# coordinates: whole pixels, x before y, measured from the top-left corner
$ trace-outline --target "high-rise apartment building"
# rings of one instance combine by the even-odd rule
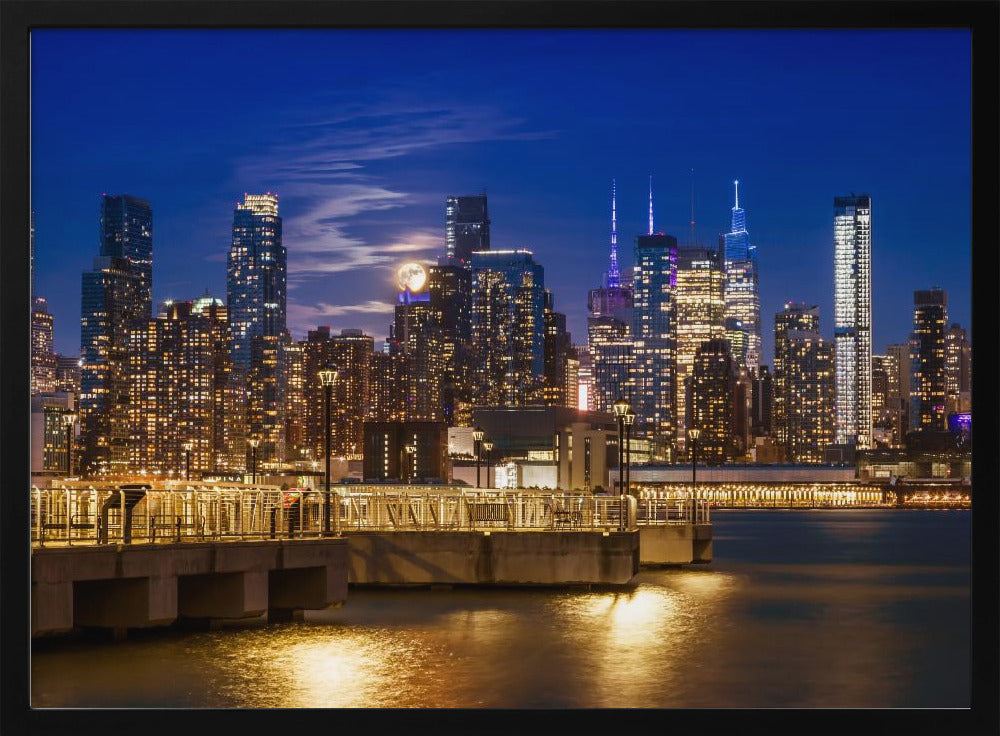
[[[129,195],[115,196],[103,195],[100,219],[100,255],[95,259],[93,269],[82,274],[81,303],[81,387],[80,402],[82,450],[80,468],[84,475],[102,475],[128,472],[129,417],[128,412],[129,388],[126,376],[128,365],[127,330],[138,322],[150,319],[152,311],[152,211],[148,202]]]
[[[81,392],[81,361],[79,357],[75,356],[66,356],[56,353],[56,391],[72,393],[75,397],[79,397]]]
[[[444,416],[442,391],[447,363],[439,321],[426,287],[422,285],[419,289],[401,288],[394,311],[394,321],[390,328],[390,343],[392,353],[402,355],[403,369],[397,385],[403,390],[404,414],[408,421],[443,421]]]
[[[693,374],[696,353],[705,341],[725,339],[724,314],[725,310],[724,289],[724,274],[717,250],[698,247],[683,247],[678,250],[676,286],[674,293],[676,342],[676,445],[679,456],[687,452],[688,380]],[[742,356],[731,354],[738,366]]]
[[[854,444],[861,450],[870,447],[872,423],[871,399],[871,198],[868,194],[853,195],[834,198],[834,286],[836,377],[836,444]]]
[[[793,408],[791,403],[793,390],[792,375],[784,366],[790,355],[789,333],[812,333],[819,334],[819,307],[803,303],[787,302],[781,312],[776,313],[774,326],[773,429],[780,446],[790,453],[789,444],[792,433],[791,425]]]
[[[459,196],[447,196],[446,201],[446,240],[447,258],[456,260],[467,267],[471,264],[472,253],[479,251],[488,251],[490,247],[490,221],[488,216],[487,199],[485,192],[479,195]]]
[[[234,211],[232,241],[227,264],[227,304],[232,335],[234,368],[239,379],[244,383],[247,399],[247,431],[261,442],[257,452],[259,462],[283,460],[285,439],[283,349],[290,342],[286,327],[287,268],[285,248],[282,244],[282,220],[279,215],[277,194],[267,193],[258,195],[246,194]]]
[[[675,376],[676,342],[674,294],[677,276],[677,239],[664,233],[650,234],[636,238],[634,252],[632,336],[634,361],[632,406],[636,416],[633,434],[650,440],[653,460],[668,461],[674,460],[675,422]]]
[[[472,336],[476,359],[476,404],[482,406],[518,406],[540,401],[544,371],[544,268],[534,260],[530,250],[477,251],[472,257]]]
[[[738,375],[738,367],[730,352],[729,342],[721,337],[701,342],[693,357],[691,374],[685,378],[688,384],[685,425],[701,430],[698,442],[698,461],[710,465],[718,465],[735,456],[737,450],[734,444],[736,386]]]
[[[566,330],[566,314],[554,311],[554,299],[551,291],[545,289],[543,315],[545,332],[544,337],[544,369],[542,391],[542,403],[548,406],[576,406],[576,389],[575,382],[578,378],[578,368],[570,334]]]
[[[910,365],[909,342],[887,345],[885,362],[888,381],[887,399],[888,409],[891,414],[893,437],[892,443],[894,447],[904,447],[906,434],[909,429]]]
[[[946,414],[971,412],[971,349],[966,330],[957,323],[953,323],[945,333]]]
[[[440,336],[443,367],[441,394],[443,420],[450,426],[461,425],[463,417],[471,417],[471,404],[472,394],[470,372],[472,367],[471,344],[471,272],[468,268],[445,258],[428,270],[428,289],[433,320]]]
[[[128,472],[163,478],[185,478],[189,451],[192,480],[204,473],[221,473],[239,471],[245,466],[242,451],[241,394],[234,380],[229,327],[225,306],[221,300],[208,296],[192,301],[168,302],[158,316],[128,330],[128,411],[129,417]]]
[[[733,350],[733,356],[741,367],[755,369],[760,361],[761,341],[760,304],[756,247],[751,242],[746,226],[746,212],[739,204],[738,184],[736,180],[734,206],[731,211],[731,229],[722,238],[725,279],[725,304],[726,336]]]
[[[910,430],[935,430],[942,431],[947,430],[945,338],[947,319],[947,294],[942,289],[935,287],[928,290],[918,290],[914,292],[914,319],[910,342],[911,383],[910,388]]]
[[[872,355],[872,405],[873,427],[873,441],[875,446],[891,446],[893,441],[893,425],[890,395],[891,377],[894,372],[893,359],[886,355]]]
[[[360,459],[362,451],[364,417],[368,414],[371,376],[371,356],[374,351],[374,338],[361,330],[348,328],[331,337],[333,364],[337,367],[338,375],[334,390],[335,410],[331,450],[350,459]]]
[[[786,461],[794,463],[823,463],[825,448],[833,442],[834,372],[834,345],[822,338],[817,330],[787,330],[783,340],[783,388],[784,426],[783,437]]]
[[[405,417],[404,390],[402,386],[405,356],[400,353],[377,351],[370,356],[370,378],[368,402],[368,410],[364,422],[392,422],[403,421]]]
[[[751,403],[750,434],[752,438],[772,436],[773,426],[774,386],[770,368],[766,365],[760,364],[757,369],[750,371],[751,397]]]
[[[31,324],[31,372],[30,376],[31,394],[50,393],[56,390],[57,380],[56,376],[57,368],[56,358],[53,349],[53,315],[47,310],[47,300],[42,297],[32,297]]]

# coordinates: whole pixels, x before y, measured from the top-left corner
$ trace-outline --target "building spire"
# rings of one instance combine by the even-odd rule
[[[734,179],[735,193],[735,200],[734,209],[739,209],[738,192],[738,187],[739,181]]]
[[[746,218],[745,211],[739,206],[738,191],[739,180],[734,180],[735,194],[735,202],[732,210],[731,229],[731,233],[746,232]]]
[[[648,234],[653,236],[654,230],[653,205],[652,188],[652,176],[650,173],[649,178],[649,225]]]
[[[696,223],[695,219],[694,196],[694,169],[691,167],[691,191],[690,195],[691,203],[690,230],[690,243],[692,246],[696,245],[696,232],[695,227]]]
[[[616,214],[616,182],[614,178],[612,181],[612,219],[611,240],[610,265],[607,277],[607,285],[610,287],[618,287],[620,284],[620,276],[617,257],[617,237]]]

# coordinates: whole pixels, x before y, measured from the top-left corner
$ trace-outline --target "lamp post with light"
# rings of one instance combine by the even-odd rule
[[[66,439],[67,462],[66,469],[67,477],[72,477],[72,447],[73,427],[78,415],[70,410],[68,410],[62,415],[67,434]]]
[[[630,478],[631,461],[630,456],[630,436],[631,428],[635,420],[636,415],[630,410],[624,415],[623,420],[625,431],[625,493],[631,493]]]
[[[482,443],[483,448],[486,452],[487,470],[487,488],[491,488],[492,478],[491,470],[492,468],[492,455],[491,455],[494,444],[492,441],[486,441]]]
[[[248,443],[251,448],[251,459],[252,483],[256,485],[256,452],[260,441],[258,437],[253,436],[248,439]]]
[[[330,366],[325,369],[319,371],[318,376],[325,392],[325,449],[326,461],[325,465],[324,524],[324,534],[328,535],[330,531],[330,498],[331,436],[331,407],[333,387],[338,375],[336,367]]]
[[[688,431],[688,435],[691,441],[692,447],[692,523],[695,523],[695,506],[697,494],[696,478],[697,456],[697,450],[698,440],[702,431],[697,428],[693,428]]]
[[[190,482],[190,470],[191,452],[193,448],[193,444],[191,441],[187,441],[182,444],[182,447],[185,453],[185,480]]]
[[[481,427],[477,427],[473,430],[472,434],[474,441],[474,450],[476,461],[476,485],[477,489],[480,488],[480,466],[481,444],[485,434]]]
[[[630,411],[630,404],[622,398],[614,402],[613,407],[613,412],[618,424],[618,470],[620,495],[624,495],[625,491],[625,480],[624,476],[625,466],[624,456],[625,444],[624,436],[625,432],[625,417]]]

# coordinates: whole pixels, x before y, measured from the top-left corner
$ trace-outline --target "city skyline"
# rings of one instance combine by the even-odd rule
[[[245,192],[276,191],[281,201],[289,270],[288,321],[296,340],[318,325],[361,329],[379,339],[385,337],[394,304],[393,270],[406,259],[431,264],[445,251],[445,197],[489,193],[492,247],[532,249],[577,344],[586,334],[586,296],[607,270],[609,219],[607,189],[616,180],[619,266],[628,270],[635,237],[646,232],[648,175],[652,174],[657,229],[688,245],[692,175],[698,244],[711,247],[730,226],[733,179],[740,179],[740,199],[759,261],[763,363],[771,360],[773,337],[766,328],[786,301],[807,301],[820,306],[824,338],[833,337],[833,265],[832,198],[853,191],[871,193],[875,204],[872,222],[873,353],[907,339],[913,290],[939,286],[950,293],[950,320],[970,328],[968,36],[959,32],[552,32],[396,33],[393,60],[417,48],[438,47],[404,76],[385,59],[372,63],[377,86],[339,77],[322,90],[288,84],[289,74],[305,61],[328,63],[393,32],[342,32],[335,53],[315,40],[325,32],[275,32],[275,49],[297,41],[302,53],[259,72],[295,95],[253,125],[234,125],[225,142],[206,86],[184,90],[182,82],[197,71],[218,82],[228,68],[206,60],[204,48],[237,44],[242,33],[41,31],[33,42],[34,151],[34,205],[36,220],[36,288],[54,314],[56,351],[74,355],[79,349],[79,274],[93,257],[100,192],[128,193],[150,201],[156,214],[154,301],[223,295],[233,207]],[[100,61],[140,43],[148,46],[143,81],[165,100],[182,92],[187,115],[176,119],[172,107],[139,102],[136,123],[120,127],[110,109],[68,126],[52,105],[89,105],[81,96],[96,85],[62,63],[72,54]],[[727,36],[730,56],[750,54],[741,91],[756,104],[701,133],[695,124],[729,103],[719,84],[730,72],[719,58],[673,88],[638,70],[643,59],[665,62],[708,45],[710,36]],[[486,59],[481,70],[491,81],[468,93],[465,109],[439,84],[446,53],[473,42],[495,49],[502,44],[509,71]],[[865,67],[879,82],[851,79],[872,113],[848,146],[831,155],[829,141],[844,120],[834,98],[821,94],[824,85],[847,73],[843,67]],[[589,45],[611,53],[631,70],[610,93],[622,114],[590,119],[596,101],[585,87],[607,75],[581,56]],[[644,83],[651,112],[631,136],[621,136],[619,123],[629,120],[625,98]],[[530,67],[548,82],[561,78],[550,100],[539,100],[542,82],[517,78],[527,89],[524,105],[512,102],[512,76]],[[947,116],[915,115],[920,95],[961,96]],[[784,71],[779,61],[811,44],[811,76]],[[629,50],[629,38],[658,35],[675,42]],[[550,116],[569,101],[580,114],[569,123]],[[927,41],[943,51],[931,66],[922,54]],[[814,128],[782,142],[792,121]],[[432,93],[427,101],[415,102],[418,88]],[[306,110],[306,99],[325,103]],[[407,74],[416,87],[404,90]],[[168,66],[176,81],[164,81]]]

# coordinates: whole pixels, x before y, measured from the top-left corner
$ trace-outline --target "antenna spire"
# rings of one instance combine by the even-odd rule
[[[735,187],[735,201],[734,208],[737,209],[739,208],[738,193],[738,187],[739,181],[735,179],[734,183]]]
[[[616,214],[616,182],[614,178],[612,181],[612,219],[611,240],[610,267],[607,276],[607,285],[610,287],[618,287],[620,284],[620,276],[617,259],[617,237]]]
[[[695,227],[696,223],[695,219],[694,196],[694,168],[691,168],[691,196],[690,194],[691,202],[690,233],[690,245],[696,245],[696,232]]]
[[[653,205],[652,188],[652,176],[650,173],[649,178],[649,225],[648,234],[653,236],[654,230]]]

